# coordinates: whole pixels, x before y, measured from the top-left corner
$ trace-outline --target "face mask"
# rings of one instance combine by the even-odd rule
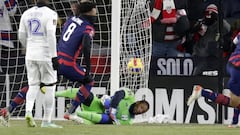
[[[94,24],[96,22],[97,18],[97,16],[83,15],[81,16],[88,20],[91,24]]]
[[[217,21],[215,19],[211,18],[205,18],[205,20],[204,20],[206,25],[209,26],[215,23]]]
[[[215,13],[211,13],[207,15],[205,15],[204,21],[204,25],[205,23],[208,27],[209,26],[213,24],[217,21],[218,16],[219,15]]]

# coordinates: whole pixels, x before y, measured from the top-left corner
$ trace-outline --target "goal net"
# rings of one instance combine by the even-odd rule
[[[132,90],[136,91],[140,88],[148,88],[149,69],[151,54],[151,37],[150,24],[145,25],[147,24],[149,17],[149,13],[150,15],[148,4],[146,0],[123,0],[122,2],[121,13],[121,24],[120,29],[121,27],[120,36],[121,40],[120,49],[120,87],[126,86]],[[140,58],[143,64],[143,71],[139,73],[133,73],[131,72],[126,68],[128,63],[131,58]]]
[[[91,61],[92,67],[91,72],[95,81],[93,89],[92,88],[93,93],[97,95],[110,94],[111,84],[114,80],[111,80],[110,77],[114,71],[110,71],[111,63],[111,59],[116,59],[120,60],[118,67],[119,67],[119,79],[120,81],[119,86],[127,86],[135,91],[140,88],[148,88],[148,73],[150,62],[151,46],[151,34],[149,26],[145,27],[142,24],[148,20],[150,14],[148,4],[146,0],[121,0],[121,17],[119,19],[121,25],[119,31],[121,36],[119,40],[120,44],[119,50],[121,55],[117,58],[111,57],[111,50],[113,45],[111,39],[111,28],[112,24],[119,20],[115,20],[112,20],[112,0],[94,0],[97,4],[98,17],[95,26],[96,34],[95,32],[94,43],[91,52]],[[25,10],[33,6],[35,0],[18,0],[16,4],[16,11],[14,15],[10,16],[10,20],[12,28],[12,31],[6,34],[10,35],[13,46],[12,47],[6,46],[0,44],[1,57],[0,90],[0,106],[1,108],[9,105],[10,100],[15,96],[22,87],[27,86],[27,80],[24,56],[25,50],[17,39],[17,32],[21,16]],[[79,1],[73,0],[50,0],[51,7],[58,13],[59,17],[57,29],[57,38],[60,38],[61,29],[66,19],[72,15],[71,7],[71,3]],[[128,73],[127,68],[127,62],[131,57],[141,58],[144,64],[144,72],[137,75]],[[57,90],[63,90],[68,88],[79,87],[79,84],[74,82],[69,81],[63,77],[59,75],[57,87]],[[60,98],[57,98],[55,116],[58,118],[63,118],[65,107],[69,100]],[[23,104],[16,109],[12,115],[15,117],[22,117],[25,113],[25,105]],[[35,106],[35,117],[42,118],[42,113],[41,100],[38,100]],[[79,57],[79,64],[84,65],[81,57]],[[3,35],[1,29],[1,30],[0,40],[3,40]],[[39,95],[39,99],[41,99],[41,95]]]

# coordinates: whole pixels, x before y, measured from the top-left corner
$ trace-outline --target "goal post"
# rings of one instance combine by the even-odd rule
[[[111,37],[112,41],[111,46],[111,76],[110,81],[111,79],[110,95],[113,95],[115,91],[119,89],[120,75],[119,76],[120,70],[119,72],[120,62],[120,49],[121,45],[120,26],[121,8],[121,1],[123,0],[112,0],[112,15],[111,13],[112,21],[112,27],[111,33],[112,31]]]

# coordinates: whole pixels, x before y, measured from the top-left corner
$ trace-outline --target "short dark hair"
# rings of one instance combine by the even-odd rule
[[[146,104],[148,109],[150,108],[149,102],[145,100],[141,100],[140,103],[145,104]]]
[[[82,14],[89,12],[94,8],[96,8],[96,3],[95,3],[91,1],[86,1],[84,2],[80,2],[79,7],[79,13]]]
[[[37,0],[37,4],[38,2],[45,3],[49,2],[49,0],[48,0]]]
[[[147,112],[149,110],[150,106],[148,102],[148,100],[147,102],[144,98],[144,100],[140,100],[135,102],[134,105],[145,104],[147,107],[147,111],[146,109],[143,113]]]

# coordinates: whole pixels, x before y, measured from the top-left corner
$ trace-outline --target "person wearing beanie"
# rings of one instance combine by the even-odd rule
[[[207,7],[205,11],[204,20],[206,25],[209,26],[215,23],[216,21],[217,23],[218,17],[218,9],[216,5],[215,4],[211,4],[208,6]]]
[[[195,67],[193,73],[193,75],[203,75],[204,70],[205,71],[216,71],[218,68],[219,63],[218,60],[221,56],[220,55],[220,51],[218,47],[219,38],[218,27],[218,10],[217,6],[213,4],[209,4],[205,9],[205,13],[203,18],[199,24],[198,29],[195,33],[194,31],[193,41],[194,39],[193,51],[192,55],[194,59]],[[223,36],[229,33],[230,31],[230,26],[224,19],[223,21]]]

